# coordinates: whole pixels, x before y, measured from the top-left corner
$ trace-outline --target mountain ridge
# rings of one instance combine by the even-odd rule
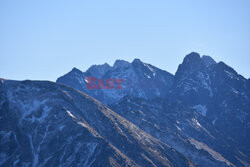
[[[118,166],[116,165],[127,166],[192,166],[192,163],[179,153],[173,149],[149,135],[93,98],[83,93],[66,86],[46,81],[15,81],[1,80],[0,85],[0,93],[1,101],[0,108],[1,130],[0,146],[1,148],[1,157],[0,166],[4,165],[11,166],[61,166],[83,166]],[[174,162],[176,158],[180,162]]]
[[[153,69],[158,68],[136,59],[129,64],[127,62],[125,67],[133,65],[135,71],[134,75],[146,83],[146,90],[142,96],[138,96],[136,93],[137,90],[144,90],[140,87],[136,87],[132,94],[127,91],[121,97],[111,93],[110,96],[120,97],[115,99],[109,103],[103,101],[110,92],[103,91],[102,94],[98,94],[90,92],[85,89],[82,90],[95,97],[112,108],[118,113],[126,118],[153,136],[164,142],[171,143],[174,148],[179,148],[179,151],[199,165],[204,166],[204,161],[202,158],[198,159],[189,155],[181,146],[193,144],[193,139],[206,145],[205,152],[215,154],[211,152],[217,152],[227,161],[238,166],[249,166],[245,164],[250,164],[249,152],[250,144],[248,140],[250,132],[249,124],[250,120],[250,87],[249,80],[240,75],[231,67],[222,62],[216,62],[209,56],[201,56],[197,53],[193,52],[184,57],[174,76],[173,74],[169,80],[162,80],[161,84],[157,86],[158,81],[154,75],[157,75],[160,79],[162,75],[159,71]],[[164,132],[164,127],[174,128],[178,127],[176,130],[189,142],[187,143],[180,140],[178,144],[168,139]],[[111,77],[124,77],[127,73],[126,68],[120,68],[123,70],[116,69],[117,71],[111,69],[104,78]],[[159,92],[165,91],[162,96],[153,96],[145,93],[153,87],[162,87],[169,87]],[[184,130],[181,126],[171,121],[180,119],[174,114],[180,115]],[[163,126],[164,123],[158,124],[160,117],[173,123]],[[172,120],[168,118],[167,110],[173,111]],[[190,112],[189,116],[182,115],[179,110],[183,110],[183,112]],[[167,131],[178,141],[175,132]],[[153,99],[163,101],[162,104],[154,103]],[[151,115],[153,111],[158,113],[153,120]],[[204,157],[206,163],[208,163],[209,155]],[[187,149],[194,154],[198,150]],[[141,86],[136,79],[132,81]],[[157,93],[157,89],[152,89],[152,92]],[[155,124],[160,130],[155,129]],[[176,106],[171,104],[178,102]],[[139,109],[145,104],[145,108]],[[185,108],[179,108],[182,104]],[[231,145],[228,148],[223,145]],[[231,140],[224,139],[225,136]],[[140,115],[137,118],[134,114]],[[147,121],[149,124],[142,123]],[[157,74],[153,74],[157,71]],[[154,108],[158,108],[156,111]],[[214,140],[214,136],[217,136]],[[147,80],[142,79],[147,78]],[[208,140],[203,139],[208,138]]]
[[[46,81],[34,81],[28,80],[20,81],[0,79],[0,149],[0,166],[103,166],[203,166],[207,167],[214,166],[238,166],[246,167],[250,165],[250,145],[249,141],[250,135],[250,82],[231,67],[222,62],[216,62],[209,56],[201,56],[193,51],[185,57],[174,75],[149,64],[143,62],[139,59],[134,59],[131,63],[123,60],[116,60],[112,67],[106,63],[101,65],[94,65],[84,72],[74,67],[69,73],[57,79],[57,83]],[[94,77],[105,80],[110,78],[115,79],[124,79],[123,89],[86,89],[87,77]]]

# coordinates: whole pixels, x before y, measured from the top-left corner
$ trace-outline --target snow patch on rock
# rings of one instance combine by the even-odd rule
[[[200,105],[196,105],[192,107],[194,109],[198,112],[203,116],[205,117],[206,115],[207,110],[206,105],[204,105],[198,104]]]

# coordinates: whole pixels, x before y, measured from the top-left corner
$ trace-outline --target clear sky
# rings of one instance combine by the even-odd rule
[[[29,79],[54,81],[60,76],[71,70],[74,66],[84,71],[90,66],[94,64],[102,64],[106,62],[112,65],[116,59],[122,59],[131,61],[135,58],[138,58],[145,62],[156,66],[174,74],[185,55],[193,51],[199,52],[202,55],[209,55],[217,61],[222,61],[231,66],[239,73],[249,79],[250,75],[250,0],[174,0],[170,1],[164,0],[65,0],[44,0],[40,1],[10,0],[0,0],[0,78],[14,79],[19,80]]]

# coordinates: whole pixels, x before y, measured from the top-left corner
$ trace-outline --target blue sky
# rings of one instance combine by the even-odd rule
[[[112,65],[116,59],[122,59],[131,61],[136,57],[147,63],[157,66],[174,74],[185,55],[193,51],[199,52],[202,55],[209,55],[217,61],[223,61],[234,68],[239,73],[248,78],[250,77],[250,1],[248,0],[176,0],[171,1],[163,0],[97,0],[93,1],[81,0],[66,1],[60,0],[27,1],[23,0],[2,0],[0,3],[0,77],[10,79],[22,80],[26,79],[45,80],[55,81],[57,77],[61,76],[75,67],[83,71],[93,64],[102,64],[106,62]]]

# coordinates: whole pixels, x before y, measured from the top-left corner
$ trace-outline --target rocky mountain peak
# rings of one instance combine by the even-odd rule
[[[193,52],[185,56],[184,60],[183,60],[182,64],[179,65],[175,75],[177,79],[183,76],[186,76],[192,74],[192,73],[200,70],[203,65],[202,60],[201,62],[201,58],[199,54],[195,52]]]
[[[91,74],[92,76],[99,77],[103,76],[106,72],[112,68],[109,64],[105,63],[106,64],[96,65],[92,65],[86,72]]]
[[[132,65],[143,65],[144,64],[140,59],[136,58],[135,58],[132,63]]]
[[[202,61],[205,65],[207,67],[209,67],[211,65],[216,64],[216,62],[212,57],[205,55],[204,56],[203,55],[201,59]]]
[[[78,73],[76,74],[82,73],[82,71],[75,67],[73,68],[72,68],[71,72],[74,73]]]
[[[186,55],[183,61],[183,64],[193,63],[196,62],[200,62],[200,55],[199,54],[195,52],[191,52],[190,54]]]
[[[130,63],[124,60],[117,59],[119,60],[116,60],[113,66],[113,68],[125,68],[130,66]]]
[[[142,61],[138,58],[136,58],[132,61],[135,63],[142,63]]]
[[[209,56],[205,55],[201,57],[198,53],[194,52],[189,53],[191,54],[186,55],[183,61],[179,66],[176,73],[176,77],[179,78],[181,76],[190,76],[191,74],[203,71],[206,71],[211,65],[216,64],[216,61]]]

